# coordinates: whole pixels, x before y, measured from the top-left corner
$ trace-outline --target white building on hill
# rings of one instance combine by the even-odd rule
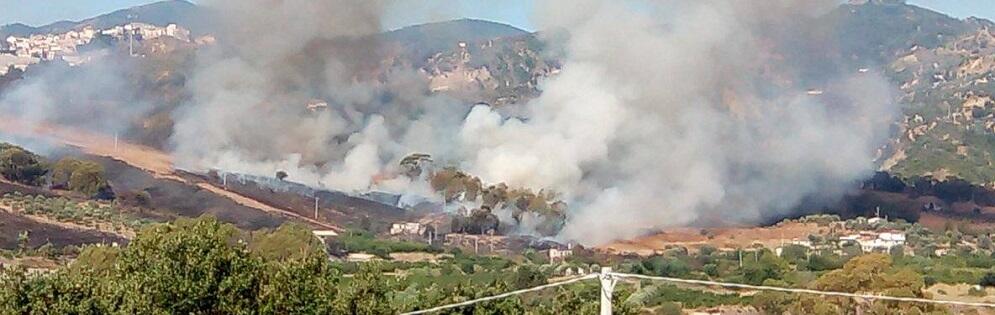
[[[858,244],[863,252],[885,251],[886,252],[897,246],[904,245],[906,240],[905,234],[897,232],[886,232],[882,233],[866,232],[862,232],[859,234],[854,234],[840,238],[840,244],[853,243]]]

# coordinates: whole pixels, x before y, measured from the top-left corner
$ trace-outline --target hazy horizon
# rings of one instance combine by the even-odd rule
[[[413,25],[465,18],[485,20],[510,25],[528,31],[536,31],[530,15],[535,4],[535,0],[509,0],[498,3],[472,0],[444,1],[443,2],[403,1],[394,2],[392,10],[386,14],[382,29],[391,30]],[[19,23],[35,27],[62,21],[77,21],[128,8],[158,2],[162,0],[105,0],[97,2],[84,2],[72,0],[48,0],[44,3],[27,5],[24,0],[0,0],[0,7],[6,8],[0,14],[0,26]],[[910,0],[908,3],[940,12],[961,19],[973,16],[995,20],[995,8],[989,0],[972,0],[956,1],[934,0]],[[190,2],[197,3],[197,1],[186,0]]]

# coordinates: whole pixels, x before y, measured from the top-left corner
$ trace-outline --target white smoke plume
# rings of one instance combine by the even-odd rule
[[[73,67],[61,61],[47,64],[34,65],[24,75],[22,80],[15,81],[0,95],[0,114],[18,118],[24,123],[54,123],[97,131],[107,134],[121,133],[151,109],[152,105],[142,100],[139,96],[141,87],[136,84],[134,78],[128,76],[135,64],[126,60],[107,57],[95,57],[96,61]]]
[[[538,4],[534,17],[549,51],[557,52],[562,69],[542,84],[539,98],[501,110],[482,105],[473,106],[430,92],[424,75],[392,58],[391,47],[380,41],[381,19],[393,6],[388,1],[212,0],[198,3],[215,11],[217,45],[199,49],[194,73],[184,84],[191,98],[171,115],[175,122],[169,148],[182,168],[205,170],[212,168],[267,177],[284,170],[294,182],[355,192],[374,189],[432,195],[428,184],[399,177],[379,181],[380,174],[396,171],[399,159],[413,152],[430,153],[438,165],[455,165],[489,183],[558,191],[571,207],[561,237],[591,245],[627,238],[670,226],[751,222],[787,212],[807,197],[837,197],[874,169],[874,150],[886,140],[895,111],[889,87],[878,75],[839,67],[833,58],[833,36],[811,22],[837,1],[545,1]],[[121,125],[103,124],[131,120],[148,110],[145,104],[132,104],[130,96],[111,103],[130,106],[68,107],[52,98],[55,81],[27,81],[0,101],[5,111],[57,121],[67,114],[103,116],[85,121],[95,129],[118,131]],[[101,70],[96,78],[80,78],[107,88],[65,91],[86,99],[123,94],[129,79]],[[326,109],[307,109],[304,104],[327,102]],[[806,93],[815,88],[825,93]]]
[[[560,36],[565,54],[562,71],[544,85],[542,95],[526,105],[531,112],[527,120],[505,119],[486,107],[474,108],[463,125],[461,138],[468,170],[484,179],[529,187],[547,187],[565,193],[573,208],[561,237],[592,244],[633,237],[660,228],[697,222],[712,223],[755,222],[773,214],[787,212],[807,196],[838,195],[873,170],[873,151],[886,140],[894,111],[887,83],[876,75],[843,74],[818,81],[826,96],[811,96],[791,73],[809,70],[780,60],[794,61],[809,58],[778,55],[803,53],[816,42],[805,38],[805,17],[833,3],[793,2],[665,1],[661,2],[549,1],[539,15],[542,28]],[[776,34],[772,30],[796,32],[791,34]],[[765,68],[782,67],[765,74]]]
[[[426,81],[411,69],[384,65],[386,48],[375,35],[381,32],[381,16],[386,9],[383,1],[318,1],[300,0],[282,1],[260,0],[245,1],[215,0],[204,4],[219,13],[217,22],[219,43],[212,52],[202,53],[192,83],[192,101],[173,117],[177,121],[172,139],[173,151],[182,165],[195,169],[214,168],[259,175],[273,174],[278,170],[286,171],[291,179],[302,183],[352,191],[368,190],[376,175],[395,164],[400,155],[409,153],[401,143],[415,143],[422,149],[443,152],[452,146],[439,141],[439,126],[458,127],[460,113],[456,103],[429,94]],[[329,104],[325,109],[311,110],[304,108],[308,102]],[[431,118],[425,113],[446,113],[447,121]]]
[[[876,75],[829,71],[818,80],[805,77],[811,70],[836,66],[806,53],[822,49],[805,23],[834,2],[777,1],[751,4],[716,1],[615,2],[609,1],[548,1],[540,4],[536,17],[552,51],[563,51],[561,72],[544,83],[541,96],[523,105],[524,118],[510,118],[482,104],[471,109],[427,92],[423,78],[401,67],[387,67],[388,81],[360,77],[384,57],[373,52],[383,47],[369,36],[378,32],[384,2],[210,1],[224,14],[219,53],[201,57],[202,69],[193,80],[193,101],[178,118],[173,139],[177,155],[194,165],[258,174],[286,170],[295,181],[353,191],[374,188],[373,179],[410,152],[424,152],[459,166],[489,182],[559,191],[572,207],[562,238],[594,244],[635,236],[662,227],[704,223],[753,222],[791,209],[807,196],[837,196],[873,170],[873,152],[886,138],[894,111],[887,84]],[[307,113],[302,104],[314,98],[329,101],[329,111]],[[398,191],[411,186],[393,179],[383,186]],[[808,88],[826,89],[824,96],[807,95]]]

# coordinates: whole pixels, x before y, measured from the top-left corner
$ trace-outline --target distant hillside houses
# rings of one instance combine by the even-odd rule
[[[888,252],[894,247],[904,245],[906,240],[905,234],[900,232],[887,232],[879,233],[867,231],[863,231],[859,233],[840,237],[841,246],[847,243],[854,243],[858,244],[863,252],[872,252],[879,251]]]
[[[163,37],[172,37],[186,42],[190,42],[190,31],[180,27],[175,24],[170,24],[165,27],[159,27],[154,25],[143,23],[132,23],[118,26],[107,29],[101,31],[101,34],[110,36],[120,40],[124,40],[128,39],[129,34],[133,35],[135,40],[148,40]]]
[[[190,42],[190,32],[174,23],[163,27],[142,23],[130,23],[101,30],[89,26],[59,34],[37,34],[26,37],[10,36],[5,39],[5,49],[0,50],[0,75],[4,75],[11,69],[26,70],[30,65],[45,61],[61,59],[73,66],[87,62],[90,59],[79,55],[79,48],[90,43],[99,36],[108,36],[117,40],[133,40],[137,41],[148,40],[163,37],[170,37],[186,42]]]

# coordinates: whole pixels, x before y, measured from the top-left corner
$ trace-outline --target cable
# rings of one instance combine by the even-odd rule
[[[995,308],[995,304],[991,303],[951,301],[947,300],[938,300],[910,297],[900,297],[879,295],[805,289],[790,288],[711,281],[652,276],[633,274],[616,273],[612,272],[607,275],[622,278],[629,278],[647,280],[652,280],[681,283],[762,290],[829,296],[833,296],[891,301],[925,303],[965,306]],[[594,273],[560,282],[552,283],[535,287],[513,291],[493,296],[440,306],[428,309],[405,313],[401,315],[413,315],[430,313],[452,308],[470,305],[474,304],[554,287],[582,281],[599,277],[600,273]]]
[[[596,278],[601,274],[593,273],[587,275],[559,282],[552,283],[531,288],[523,289],[509,292],[493,296],[475,299],[457,303],[444,305],[428,309],[403,313],[400,315],[409,315],[426,314],[452,308],[470,305],[474,304],[521,294],[541,290],[548,288],[569,284]]]
[[[611,275],[626,278],[632,278],[650,280],[656,280],[691,284],[706,285],[762,290],[821,295],[828,296],[836,296],[856,298],[862,298],[874,300],[883,300],[907,302],[914,302],[940,304],[981,307],[995,308],[995,304],[990,303],[970,302],[965,302],[942,300],[934,300],[922,298],[886,296],[881,295],[863,294],[805,289],[788,288],[768,286],[762,286],[734,283],[730,283],[702,280],[695,280],[664,277],[659,277],[633,274],[611,273]]]

